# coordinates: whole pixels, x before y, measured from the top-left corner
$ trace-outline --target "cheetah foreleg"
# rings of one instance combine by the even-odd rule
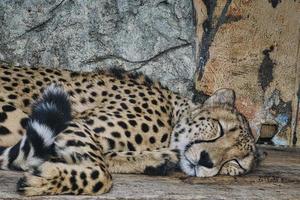
[[[105,166],[98,165],[93,163],[77,165],[73,165],[61,163],[46,162],[30,171],[32,173],[26,173],[25,176],[20,179],[17,185],[17,191],[22,194],[26,196],[46,195],[69,194],[84,194],[93,195],[105,193],[109,191],[112,185],[112,180],[111,176],[106,169],[102,168]]]
[[[132,173],[136,174],[159,175],[167,175],[171,171],[175,169],[179,160],[178,153],[176,150],[164,149],[152,151],[144,151],[140,152],[136,151],[120,152],[110,152],[105,155],[106,161],[109,167],[109,171],[112,173]]]

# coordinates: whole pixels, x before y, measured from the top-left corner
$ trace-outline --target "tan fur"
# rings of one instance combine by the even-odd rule
[[[181,148],[176,131],[180,131],[181,127],[186,127],[185,134],[182,140],[210,139],[219,137],[220,130],[219,123],[221,123],[225,132],[224,138],[216,140],[213,144],[201,144],[200,150],[205,148],[215,161],[216,173],[234,175],[246,173],[251,169],[253,161],[251,158],[243,159],[255,150],[253,139],[248,129],[244,134],[237,130],[233,133],[228,133],[232,127],[246,127],[247,123],[242,120],[240,114],[231,106],[215,106],[217,102],[225,103],[227,98],[233,95],[225,91],[222,99],[209,99],[205,105],[196,105],[186,98],[181,97],[164,88],[157,82],[152,83],[146,76],[127,73],[111,73],[104,71],[85,73],[75,73],[67,70],[5,66],[0,66],[0,106],[7,105],[13,106],[16,110],[4,112],[9,116],[0,125],[8,129],[10,134],[0,135],[0,146],[12,146],[18,142],[25,131],[21,124],[21,119],[28,117],[31,111],[31,104],[39,98],[44,89],[52,83],[60,84],[69,93],[73,111],[73,120],[70,126],[57,136],[55,142],[57,154],[41,165],[35,167],[22,178],[20,189],[25,195],[66,194],[100,194],[109,191],[112,185],[111,173],[143,173],[151,175],[166,175],[185,155],[175,150]],[[188,151],[194,156],[199,156],[200,151],[196,145]],[[239,164],[231,159],[239,160],[248,170],[241,170]],[[92,179],[92,173],[99,174]],[[209,118],[203,121],[200,117]]]

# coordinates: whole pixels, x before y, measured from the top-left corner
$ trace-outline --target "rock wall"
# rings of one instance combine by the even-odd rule
[[[249,119],[254,134],[263,138],[269,138],[273,136],[272,142],[277,145],[300,145],[299,118],[298,122],[298,136],[296,132],[297,116],[299,109],[297,93],[299,85],[300,69],[299,65],[300,21],[300,1],[284,1],[234,0],[206,1],[194,0],[195,7],[197,14],[197,80],[196,84],[197,89],[209,94],[221,87],[233,88],[237,94],[237,106]]]
[[[170,0],[155,0],[151,1],[141,0],[118,0],[114,1],[106,0],[97,1],[71,0],[1,0],[0,5],[0,60],[21,65],[56,67],[62,67],[74,70],[83,70],[88,71],[97,68],[104,68],[114,66],[120,66],[128,70],[135,70],[142,71],[154,78],[159,79],[165,84],[176,90],[186,94],[186,88],[194,85],[192,80],[195,67],[194,54],[192,48],[193,37],[194,33],[192,1]]]

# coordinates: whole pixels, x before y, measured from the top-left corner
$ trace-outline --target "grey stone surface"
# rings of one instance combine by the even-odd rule
[[[0,0],[0,60],[21,65],[36,66],[61,67],[76,70],[90,71],[96,68],[104,68],[114,66],[120,66],[128,70],[136,70],[144,72],[153,78],[158,79],[175,90],[186,93],[186,88],[191,86],[195,66],[192,42],[194,33],[192,1],[172,0],[118,0],[114,1],[108,0],[95,1],[90,0]]]

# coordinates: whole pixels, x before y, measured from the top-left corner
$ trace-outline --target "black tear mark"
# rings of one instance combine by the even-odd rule
[[[217,4],[217,0],[202,0],[205,5],[207,9],[207,18],[203,23],[202,25],[204,32],[202,36],[200,45],[199,49],[200,49],[198,66],[196,72],[197,75],[198,73],[198,80],[201,80],[203,76],[205,66],[210,57],[209,53],[209,49],[211,45],[220,26],[225,23],[226,19],[226,15],[230,5],[231,5],[232,1],[233,0],[227,0],[225,5],[224,6],[220,16],[217,18],[217,22],[214,26],[213,20],[215,9]]]
[[[272,6],[274,8],[276,8],[279,3],[281,3],[281,0],[268,0],[269,4],[270,2]]]
[[[273,80],[273,69],[276,64],[275,61],[274,63],[270,57],[270,53],[274,50],[274,46],[272,46],[268,49],[266,49],[263,51],[264,57],[259,69],[258,78],[261,86],[264,92],[265,92],[266,89]]]

